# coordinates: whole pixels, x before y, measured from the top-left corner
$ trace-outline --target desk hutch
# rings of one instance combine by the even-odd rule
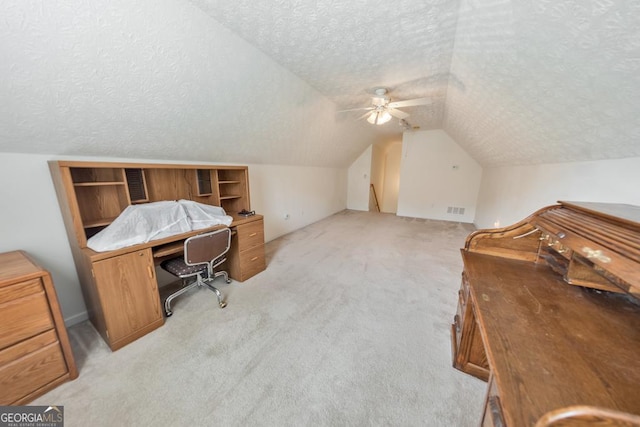
[[[226,267],[232,279],[242,282],[265,269],[263,217],[259,215],[244,217],[236,215],[242,210],[250,210],[248,167],[240,166],[53,161],[49,164],[61,208],[90,319],[112,350],[116,350],[162,325],[164,320],[154,268],[163,260],[180,254],[183,242],[187,237],[219,228],[215,227],[191,232],[107,252],[95,252],[87,247],[87,239],[106,227],[129,205],[167,200],[185,199],[221,207],[234,218],[231,228],[234,233]]]
[[[462,254],[464,265],[458,307],[452,327],[453,364],[456,368],[489,382],[481,426],[537,426],[640,425],[640,238],[640,208],[626,205],[561,202],[542,209],[513,226],[497,229],[476,231],[467,238]]]

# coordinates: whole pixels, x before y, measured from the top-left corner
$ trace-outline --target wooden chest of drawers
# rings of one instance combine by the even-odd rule
[[[68,380],[76,378],[78,374],[50,274],[37,265],[22,250],[0,254],[0,405],[19,405],[24,404]]]
[[[234,280],[241,281],[247,280],[262,271],[266,268],[264,245],[264,224],[261,216],[247,218],[246,222],[241,223],[236,226],[236,235],[232,240],[230,251],[228,271],[230,275]]]

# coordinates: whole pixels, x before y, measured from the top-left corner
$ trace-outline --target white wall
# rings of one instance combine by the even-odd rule
[[[27,251],[45,268],[51,272],[66,323],[73,324],[86,319],[87,315],[68,240],[47,162],[58,158],[54,156],[42,155],[0,153],[0,182],[4,183],[0,188],[0,199],[3,203],[0,225],[0,252],[22,249]],[[252,209],[265,216],[265,237],[268,241],[346,208],[346,169],[268,165],[249,165],[250,186]],[[153,160],[64,157],[70,160],[125,161],[158,162]],[[289,213],[289,220],[284,220],[283,213]]]
[[[0,222],[0,252],[19,250],[25,250],[39,263],[51,273],[65,320],[69,325],[86,319],[87,315],[61,213],[47,162],[52,156],[11,154],[0,153],[0,193],[0,198],[3,204]]]
[[[384,158],[384,174],[383,195],[381,205],[381,212],[390,213],[396,213],[398,205],[398,197],[400,182],[400,169],[402,154],[402,143],[398,141],[399,142],[393,142],[387,145]]]
[[[384,190],[385,160],[386,152],[385,145],[381,144],[374,144],[372,147],[371,174],[370,182],[374,185],[375,190],[378,201],[379,208],[382,209],[382,203]],[[373,194],[370,194],[369,209],[371,211],[377,211]]]
[[[347,207],[349,209],[365,211],[369,210],[370,177],[372,161],[372,148],[370,145],[351,165],[348,169]]]
[[[404,132],[403,141],[397,215],[413,217],[464,222],[473,222],[482,172],[480,165],[474,160],[445,132],[440,130],[416,132]],[[447,213],[447,207],[462,207],[466,210],[463,215]]]
[[[482,183],[479,195],[475,224],[480,228],[492,228],[496,226],[507,226],[523,219],[541,207],[553,204],[560,200],[573,201],[606,202],[640,205],[640,157],[624,159],[564,163],[488,168],[484,169]]]
[[[269,241],[345,209],[347,197],[347,169],[264,165],[249,165],[252,210],[253,209],[265,216],[265,239]]]

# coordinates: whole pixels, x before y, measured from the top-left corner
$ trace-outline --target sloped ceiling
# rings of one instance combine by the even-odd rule
[[[478,0],[449,1],[445,0],[361,1],[322,0],[311,2],[296,2],[288,0],[191,0],[210,15],[288,68],[343,108],[366,105],[373,89],[380,86],[389,88],[394,99],[402,99],[427,96],[434,98],[433,106],[408,108],[410,123],[424,129],[443,128],[480,163],[486,166],[509,164],[543,163],[640,156],[640,2],[621,0],[568,1]],[[380,132],[398,132],[391,123],[381,127]]]
[[[356,120],[360,113],[335,113],[339,110],[369,105],[375,87],[389,88],[392,101],[428,96],[432,105],[406,108],[411,124],[422,129],[443,128],[483,166],[555,162],[640,156],[640,1],[616,0],[571,1],[447,0],[319,0],[312,2],[284,0],[183,0],[86,2],[78,0],[43,2],[4,0],[0,7],[0,151],[227,162],[287,164],[319,166],[346,166],[371,143],[399,139],[402,128],[394,121],[379,127]]]
[[[387,88],[393,101],[429,97],[434,101],[431,105],[402,109],[411,115],[407,121],[424,129],[442,128],[442,124],[451,58],[454,44],[459,1],[429,1],[417,0],[383,1],[358,0],[354,1],[326,0],[309,2],[282,0],[233,1],[213,0],[190,0],[209,15],[257,47],[333,101],[341,109],[370,106],[374,90],[379,87]],[[395,119],[375,130],[379,133],[396,135],[402,130]],[[338,114],[338,120],[355,120],[364,113],[360,112]]]
[[[562,0],[524,1],[493,1],[467,0],[462,3],[459,14],[456,42],[450,71],[451,77],[447,97],[444,129],[483,165],[544,163],[640,156],[640,1],[613,0],[573,1]]]

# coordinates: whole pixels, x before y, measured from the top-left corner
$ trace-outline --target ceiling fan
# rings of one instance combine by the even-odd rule
[[[377,88],[374,92],[375,95],[372,98],[372,106],[367,107],[343,110],[337,112],[345,112],[363,110],[368,110],[365,114],[358,118],[358,120],[367,117],[367,121],[372,124],[381,125],[389,121],[393,117],[400,119],[402,123],[410,114],[397,109],[398,108],[432,104],[430,98],[419,98],[401,101],[391,102],[387,94],[387,89],[383,88]]]

